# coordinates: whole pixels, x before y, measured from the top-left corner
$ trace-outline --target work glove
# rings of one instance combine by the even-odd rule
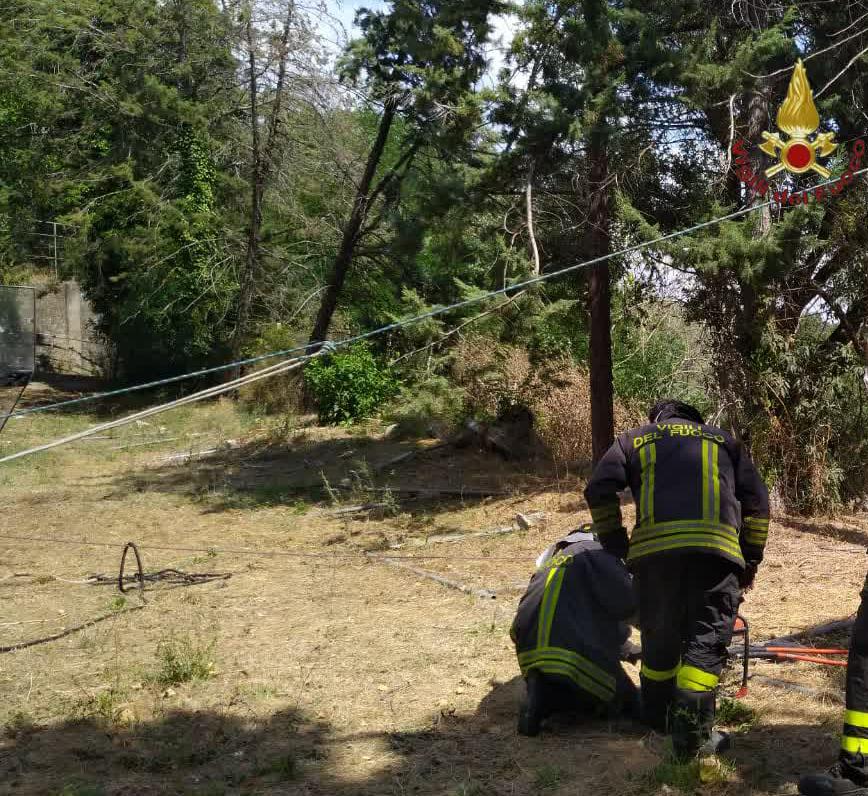
[[[748,562],[743,572],[739,576],[739,584],[742,591],[748,591],[753,587],[755,578],[757,571],[757,564]]]

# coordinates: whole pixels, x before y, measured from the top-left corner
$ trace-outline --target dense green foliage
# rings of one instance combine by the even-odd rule
[[[360,345],[314,360],[307,366],[305,374],[306,383],[316,401],[320,423],[328,424],[352,423],[370,416],[397,392],[399,386],[391,371],[376,360],[368,347]]]
[[[316,18],[288,0],[13,0],[0,7],[0,281],[47,280],[40,222],[65,223],[61,278],[77,277],[97,310],[124,379],[166,375],[231,356],[303,344],[319,323],[333,339],[496,289],[756,203],[733,169],[731,143],[743,138],[756,173],[770,164],[755,147],[774,125],[795,58],[804,57],[822,121],[842,145],[825,163],[836,176],[847,167],[847,147],[864,132],[868,101],[863,79],[868,30],[861,30],[857,4],[710,4],[687,0],[525,0],[509,7],[514,36],[497,51],[493,22],[507,7],[494,0],[398,0],[358,13],[357,37],[341,53],[329,53]],[[868,276],[863,183],[832,200],[783,210],[769,208],[611,262],[613,383],[624,419],[665,393],[687,399],[746,440],[783,502],[810,511],[865,495]],[[522,382],[500,374],[506,403],[523,400],[525,389],[562,391],[546,405],[571,405],[551,363],[569,363],[573,386],[589,362],[588,272],[577,272],[401,329],[308,368],[306,380],[324,421],[344,423],[379,409],[401,382],[400,418],[435,413],[452,421],[480,404],[456,378],[470,339],[484,340],[492,361],[522,362]],[[817,174],[775,177],[791,191],[817,183]]]

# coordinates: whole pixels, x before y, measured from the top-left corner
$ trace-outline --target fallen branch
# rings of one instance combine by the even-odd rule
[[[417,448],[401,454],[395,457],[375,466],[373,471],[378,473],[392,466],[407,460],[415,456],[443,448],[451,443],[445,442],[441,442],[426,448]]]
[[[751,674],[749,679],[758,681],[763,684],[811,696],[818,699],[828,699],[840,704],[844,702],[843,696],[830,691],[824,691],[788,681],[778,679],[759,674]]]
[[[80,631],[110,618],[118,616],[134,611],[142,609],[146,605],[136,605],[122,611],[114,612],[92,619],[78,625],[68,628],[56,634],[41,638],[0,647],[0,654],[7,653],[46,643],[63,638],[67,636]]]
[[[482,599],[496,599],[496,592],[486,589],[476,589],[456,581],[451,580],[439,574],[417,568],[401,562],[368,553],[367,556],[372,560],[410,572],[416,576],[431,580],[442,585]]]
[[[175,441],[179,439],[178,437],[170,437],[168,438],[163,438],[145,442],[141,442],[122,446],[115,446],[108,449],[112,451],[120,451],[135,448],[160,444],[162,443]]]
[[[368,511],[379,508],[385,508],[390,506],[391,504],[384,502],[373,502],[322,512],[330,516],[338,516]]]
[[[842,619],[808,628],[799,632],[784,636],[778,637],[762,642],[765,646],[773,646],[781,642],[792,642],[811,637],[824,635],[850,629],[855,622],[855,617]]]

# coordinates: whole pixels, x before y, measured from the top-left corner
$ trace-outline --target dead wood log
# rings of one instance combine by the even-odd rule
[[[482,599],[496,599],[496,592],[486,589],[476,589],[433,572],[427,571],[396,560],[374,554],[368,553],[368,557],[372,560],[407,571],[419,577],[431,580],[442,585]]]

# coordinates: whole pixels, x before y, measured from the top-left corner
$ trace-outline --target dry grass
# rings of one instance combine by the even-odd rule
[[[533,365],[525,348],[496,343],[483,336],[464,339],[456,348],[454,374],[456,382],[464,388],[467,396],[467,409],[476,417],[495,417],[504,405],[522,404],[530,408],[536,416],[539,437],[557,467],[587,468],[592,460],[590,404],[588,373],[568,358],[548,362],[545,366]],[[618,433],[646,421],[617,402],[615,408],[615,428]]]
[[[188,587],[150,586],[146,609],[125,613],[56,642],[0,656],[0,717],[6,728],[0,744],[0,794],[368,794],[605,795],[667,793],[664,740],[627,723],[556,724],[538,740],[518,737],[513,726],[521,687],[507,631],[534,556],[560,533],[587,519],[578,482],[523,470],[475,453],[428,452],[385,470],[374,481],[395,487],[397,516],[334,515],[321,478],[336,485],[363,461],[371,470],[413,446],[386,440],[374,425],[361,432],[310,429],[273,444],[264,425],[225,402],[158,418],[167,435],[183,441],[112,452],[159,427],[125,429],[113,439],[82,444],[0,470],[3,533],[100,541],[110,547],[76,547],[0,540],[0,645],[44,635],[118,607],[112,587],[74,583],[92,572],[114,573],[122,544],[132,538],[142,544],[145,568],[233,572],[230,581]],[[775,522],[766,563],[744,609],[757,639],[851,614],[864,576],[865,519]],[[835,755],[839,705],[754,683],[747,701],[757,719],[735,739],[734,772],[698,791],[719,794],[789,794],[798,772],[827,765]],[[450,556],[417,562],[418,566],[498,593],[497,600],[482,600],[367,560],[334,558],[332,553],[401,544],[400,554]],[[0,439],[1,452],[85,425],[91,417],[48,417],[15,422]],[[811,666],[756,664],[755,671],[834,693],[841,691],[841,673]],[[430,535],[503,527],[520,511],[547,511],[547,525],[509,534],[426,545]],[[205,651],[200,677],[160,678],[167,645]],[[160,550],[153,545],[318,552],[324,557],[306,559]],[[509,490],[489,499],[424,498],[399,490],[440,487]],[[171,451],[214,448],[223,438],[245,443],[215,458],[183,464],[162,461]],[[723,691],[734,691],[737,674],[727,676]]]

